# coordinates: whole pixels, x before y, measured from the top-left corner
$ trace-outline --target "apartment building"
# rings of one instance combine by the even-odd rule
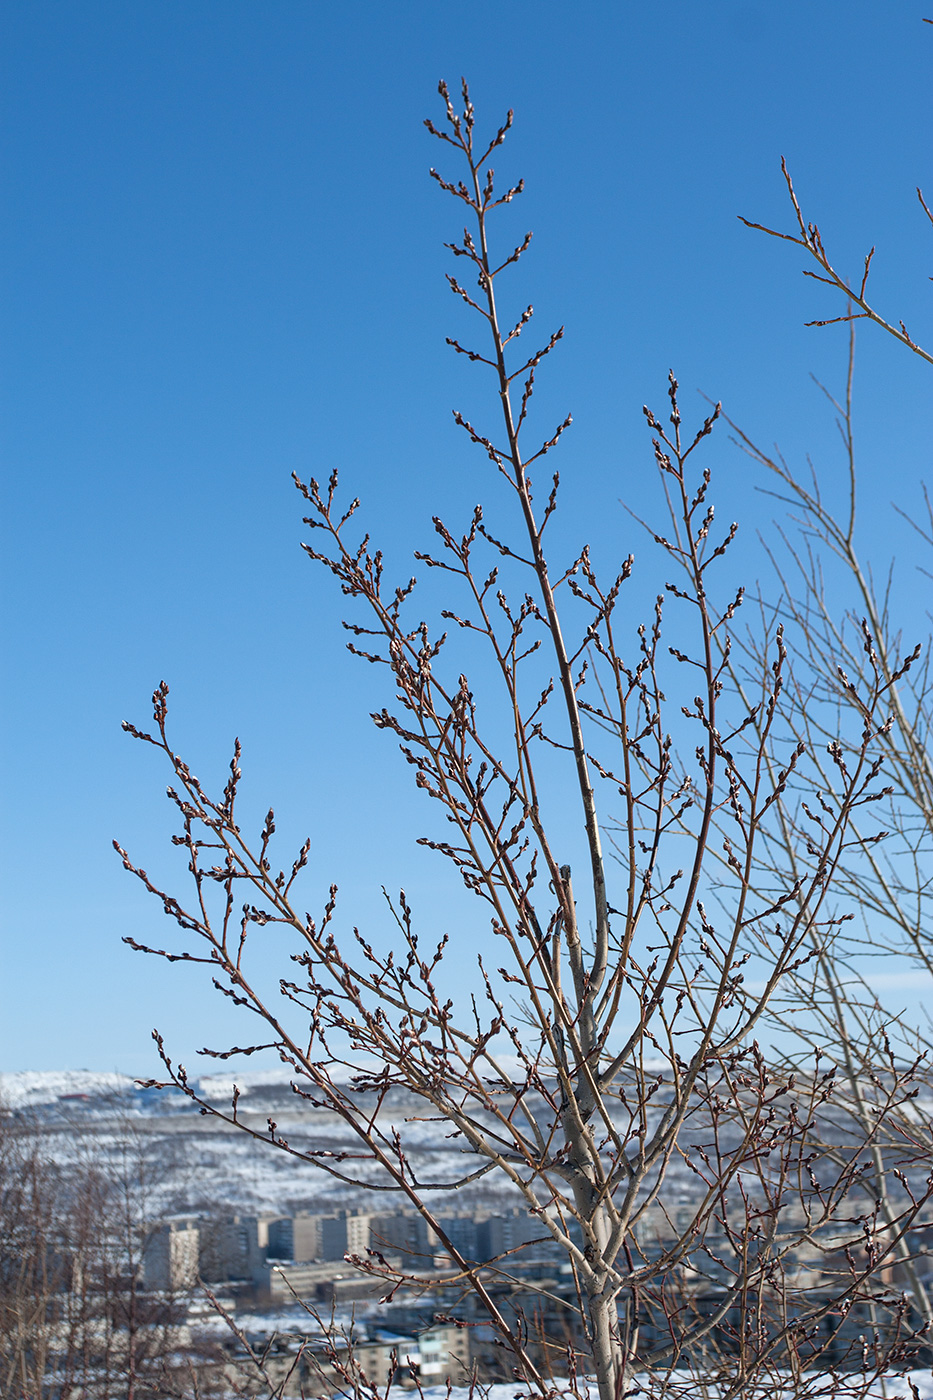
[[[197,1282],[199,1271],[199,1248],[200,1238],[197,1224],[191,1217],[164,1221],[153,1228],[146,1241],[143,1253],[143,1274],[146,1288],[157,1291],[177,1291],[189,1288]]]
[[[404,1334],[381,1329],[373,1333],[359,1332],[331,1358],[321,1347],[305,1345],[300,1352],[298,1339],[280,1338],[267,1354],[266,1367],[270,1380],[282,1389],[278,1393],[288,1397],[307,1394],[324,1395],[347,1395],[349,1376],[358,1375],[364,1379],[366,1393],[387,1389],[391,1379],[394,1387],[410,1390],[417,1384],[424,1386],[442,1384],[449,1379],[454,1384],[462,1384],[470,1371],[470,1335],[468,1330],[446,1325],[434,1325]]]
[[[434,1252],[433,1237],[430,1241],[426,1222],[418,1215],[399,1212],[392,1214],[373,1216],[370,1225],[370,1247],[377,1249],[382,1253],[403,1256],[406,1267],[426,1267]]]
[[[342,1211],[335,1215],[319,1217],[321,1258],[325,1260],[340,1260],[347,1254],[364,1254],[370,1244],[373,1215],[362,1211]]]
[[[267,1258],[290,1260],[296,1263],[305,1263],[325,1258],[323,1251],[322,1216],[304,1212],[300,1212],[292,1216],[278,1218],[269,1222]]]
[[[214,1283],[249,1280],[264,1263],[270,1251],[270,1230],[281,1218],[269,1215],[233,1215],[220,1218],[203,1218],[198,1221],[200,1239],[199,1256],[200,1273],[205,1282]]]

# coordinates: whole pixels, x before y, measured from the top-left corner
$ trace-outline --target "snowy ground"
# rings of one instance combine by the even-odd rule
[[[933,1400],[933,1378],[929,1371],[916,1371],[878,1381],[867,1392],[856,1392],[851,1387],[857,1383],[854,1376],[838,1387],[831,1377],[819,1378],[810,1374],[806,1378],[806,1390],[769,1391],[769,1400],[793,1400],[800,1394],[822,1400],[842,1400],[858,1393],[861,1400]],[[674,1372],[654,1384],[636,1379],[626,1396],[634,1400],[716,1400],[720,1392],[714,1387],[699,1386],[691,1377]],[[476,1389],[472,1400],[523,1400],[530,1392],[513,1384],[499,1384]],[[465,1387],[425,1387],[421,1394],[426,1400],[471,1400],[471,1392]],[[563,1391],[565,1395],[577,1394],[589,1400],[597,1400],[596,1386],[581,1384],[575,1392]],[[764,1400],[764,1393],[757,1389],[749,1392],[749,1400]],[[398,1396],[411,1396],[413,1392],[399,1390]],[[561,1381],[555,1381],[555,1388],[561,1390]]]

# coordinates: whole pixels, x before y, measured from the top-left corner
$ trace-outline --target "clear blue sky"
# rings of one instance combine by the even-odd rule
[[[475,0],[471,5],[304,0],[160,0],[159,5],[91,0],[10,0],[2,7],[4,424],[3,859],[0,1068],[151,1068],[149,1029],[158,1024],[182,1058],[231,1029],[201,981],[130,954],[119,937],[171,938],[109,848],[117,835],[145,865],[173,880],[164,770],[120,732],[121,719],[147,720],[149,692],[162,676],[173,686],[176,744],[205,780],[221,775],[238,732],[255,810],[274,802],[289,838],[314,838],[308,908],[333,878],[343,887],[347,920],[378,922],[380,885],[406,884],[443,921],[448,875],[411,843],[428,821],[389,742],[368,724],[375,675],[344,655],[339,600],[300,554],[300,507],[288,477],[341,470],[404,576],[436,510],[456,521],[486,490],[481,460],[458,439],[449,408],[494,412],[480,376],[443,345],[464,323],[445,286],[443,239],[457,235],[460,215],[426,175],[444,157],[420,124],[438,113],[437,78],[470,77],[481,121],[491,125],[514,106],[516,130],[498,163],[505,177],[524,175],[529,192],[505,229],[537,234],[513,295],[535,303],[540,330],[564,322],[568,338],[541,394],[545,425],[571,408],[576,421],[560,462],[569,489],[568,528],[615,557],[643,547],[617,500],[651,510],[653,479],[640,405],[661,400],[671,364],[698,414],[704,390],[766,444],[777,440],[797,463],[810,451],[826,483],[840,480],[833,429],[808,374],[842,384],[844,334],[804,329],[803,321],[842,309],[801,276],[799,252],[744,230],[735,215],[787,225],[781,154],[838,262],[851,271],[874,242],[878,303],[929,339],[931,242],[914,200],[917,183],[931,190],[930,81],[933,33],[920,0],[813,0],[555,4],[553,0]],[[881,563],[900,549],[905,598],[918,598],[908,542],[887,502],[914,505],[929,458],[929,376],[897,347],[863,331],[857,382],[865,552]],[[748,465],[723,437],[715,452],[718,498],[743,524],[750,585],[761,567],[753,542],[773,513]]]

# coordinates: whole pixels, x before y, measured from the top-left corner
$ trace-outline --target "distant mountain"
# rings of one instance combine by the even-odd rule
[[[121,1074],[80,1070],[76,1071],[27,1071],[11,1073],[0,1073],[0,1105],[9,1108],[19,1109],[24,1107],[51,1104],[66,1096],[77,1094],[86,1094],[96,1096],[126,1093],[132,1089],[134,1082],[132,1078]]]

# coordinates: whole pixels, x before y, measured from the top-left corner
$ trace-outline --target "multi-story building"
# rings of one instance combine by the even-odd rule
[[[278,1218],[268,1223],[268,1258],[291,1260],[295,1262],[307,1262],[322,1259],[322,1216],[302,1212],[292,1216]]]
[[[470,1333],[468,1328],[458,1328],[449,1324],[437,1324],[420,1331],[417,1336],[418,1352],[418,1381],[424,1385],[435,1385],[450,1379],[455,1385],[462,1385],[469,1379],[470,1365]]]
[[[253,1279],[256,1300],[261,1305],[299,1300],[316,1300],[327,1285],[333,1280],[335,1272],[333,1263],[280,1261],[271,1258],[254,1272]]]
[[[363,1382],[366,1393],[385,1390],[391,1381],[409,1391],[416,1379],[421,1386],[437,1385],[449,1379],[456,1385],[469,1376],[470,1358],[470,1335],[468,1330],[446,1325],[434,1325],[409,1334],[397,1334],[381,1330],[374,1334],[357,1334],[343,1346],[338,1345],[336,1356],[329,1355],[319,1346],[302,1344],[295,1338],[279,1338],[266,1355],[266,1374],[283,1396],[348,1394],[348,1377],[358,1376]]]
[[[165,1221],[154,1227],[145,1244],[143,1255],[144,1280],[147,1288],[160,1291],[176,1291],[190,1287],[197,1282],[199,1266],[199,1230],[194,1219],[185,1218]]]
[[[200,1238],[199,1265],[201,1277],[208,1283],[249,1280],[264,1263],[269,1252],[271,1228],[279,1217],[234,1215],[224,1218],[203,1218],[198,1221]]]
[[[425,1267],[434,1251],[433,1241],[429,1242],[429,1235],[425,1221],[418,1215],[398,1212],[393,1214],[373,1216],[370,1225],[370,1247],[377,1249],[384,1254],[403,1255],[406,1267]]]
[[[325,1260],[341,1260],[345,1254],[364,1254],[370,1244],[372,1215],[361,1211],[342,1211],[335,1215],[319,1217],[321,1234],[320,1236],[321,1258]]]
[[[480,1259],[491,1260],[515,1250],[522,1249],[533,1241],[550,1242],[551,1238],[547,1227],[538,1216],[529,1215],[526,1211],[517,1208],[506,1214],[489,1216],[486,1220],[478,1222],[477,1233],[477,1243]]]
[[[478,1237],[479,1223],[474,1215],[458,1214],[437,1217],[437,1222],[446,1239],[461,1257],[471,1262],[480,1260]],[[429,1243],[435,1253],[448,1254],[447,1246],[437,1232],[432,1229],[429,1233]]]

